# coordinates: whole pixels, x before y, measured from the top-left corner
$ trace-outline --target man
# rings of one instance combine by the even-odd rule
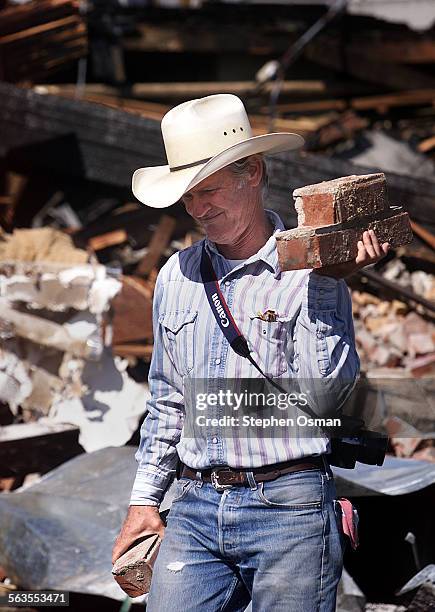
[[[135,171],[132,190],[141,202],[154,207],[166,207],[181,199],[190,215],[204,228],[207,239],[171,257],[158,276],[154,299],[154,349],[149,378],[151,395],[137,456],[139,464],[126,520],[113,549],[114,561],[140,536],[158,532],[164,539],[156,562],[148,603],[150,612],[244,610],[251,598],[253,610],[297,612],[335,611],[336,589],[341,574],[344,539],[334,502],[336,497],[332,473],[326,459],[329,449],[328,435],[286,438],[259,431],[257,437],[246,436],[237,425],[229,430],[212,423],[193,436],[183,430],[195,407],[185,401],[186,382],[197,379],[252,378],[261,376],[251,361],[233,351],[206,298],[200,262],[208,255],[224,300],[248,343],[251,357],[267,377],[302,381],[324,380],[337,411],[352,388],[360,366],[355,348],[350,297],[342,277],[381,258],[388,251],[388,243],[380,246],[374,234],[365,232],[355,261],[318,271],[280,272],[274,234],[285,228],[278,215],[262,207],[267,177],[262,154],[299,148],[303,142],[299,135],[283,133],[253,137],[244,106],[236,96],[222,94],[187,102],[172,109],[162,120],[162,131],[169,165]],[[165,530],[157,508],[176,470],[179,456],[182,473]],[[219,408],[209,406],[206,414],[220,416]],[[322,408],[313,400],[315,412]]]

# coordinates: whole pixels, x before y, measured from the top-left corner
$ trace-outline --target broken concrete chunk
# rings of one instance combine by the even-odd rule
[[[70,423],[80,427],[79,443],[88,453],[107,446],[121,446],[127,443],[136,430],[150,398],[148,387],[133,380],[126,370],[128,365],[124,360],[113,356],[110,349],[106,349],[98,361],[71,360],[71,356],[65,356],[60,373],[67,387],[61,397],[54,398],[49,416],[51,420],[61,423]]]
[[[117,279],[109,277],[105,267],[101,265],[84,265],[76,266],[53,264],[24,264],[19,262],[14,264],[1,264],[0,275],[0,294],[11,302],[24,302],[28,308],[44,308],[57,312],[65,311],[71,308],[78,310],[89,310],[93,313],[100,313],[107,310],[111,300],[121,288],[121,284]]]
[[[0,298],[0,321],[7,334],[11,333],[41,345],[55,348],[62,351],[67,351],[77,356],[89,359],[96,359],[101,355],[103,348],[103,343],[99,329],[94,325],[92,330],[86,325],[86,333],[82,334],[72,326],[68,324],[60,325],[49,320],[32,314],[23,313],[10,307],[7,301]]]
[[[12,412],[16,415],[18,407],[32,392],[32,384],[28,373],[24,365],[17,356],[12,353],[0,349],[0,402],[8,404]]]

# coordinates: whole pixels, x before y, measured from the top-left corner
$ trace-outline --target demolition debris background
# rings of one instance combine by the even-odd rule
[[[390,202],[404,207],[411,217],[414,241],[393,251],[381,264],[350,278],[357,343],[364,381],[352,400],[390,435],[388,468],[377,473],[382,483],[374,494],[368,487],[375,477],[355,471],[353,489],[362,514],[362,550],[346,560],[346,567],[361,591],[347,574],[341,583],[340,610],[375,609],[370,602],[389,601],[390,609],[424,609],[412,597],[427,597],[427,579],[401,597],[394,595],[424,565],[433,563],[433,532],[426,511],[433,497],[435,386],[435,185],[434,174],[435,146],[435,16],[426,2],[364,2],[274,5],[188,2],[168,7],[161,3],[79,3],[66,0],[43,0],[19,4],[0,2],[0,336],[0,499],[20,505],[21,485],[37,487],[41,476],[72,458],[91,458],[110,446],[133,453],[148,397],[146,377],[153,346],[151,308],[156,274],[170,255],[203,237],[179,204],[162,213],[134,203],[130,188],[131,174],[137,167],[165,163],[158,121],[173,104],[212,93],[232,92],[244,98],[256,135],[271,129],[300,132],[308,141],[305,152],[271,157],[269,206],[280,213],[289,229],[298,225],[292,190],[343,176],[385,172]],[[0,590],[25,585],[27,570],[13,564],[2,546]],[[110,519],[103,537],[114,537],[125,504],[116,478],[111,485],[119,488],[116,517]],[[370,518],[387,516],[391,533],[372,532],[367,528]],[[114,593],[100,602],[104,609],[118,609]],[[0,514],[0,531],[8,524],[11,507]],[[413,479],[421,489],[393,488]],[[94,584],[93,596],[104,591],[100,577]],[[378,578],[389,563],[391,576]],[[61,472],[67,488],[72,475]],[[416,536],[405,541],[406,529]],[[76,592],[87,590],[79,580]],[[92,605],[82,598],[80,608]]]

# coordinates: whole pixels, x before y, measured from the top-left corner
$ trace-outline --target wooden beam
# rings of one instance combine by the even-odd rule
[[[420,142],[418,146],[418,150],[424,153],[426,153],[430,151],[434,148],[435,148],[435,135],[434,135]],[[435,102],[435,97],[434,100]]]
[[[397,283],[384,278],[381,274],[369,269],[363,269],[358,272],[358,274],[379,286],[380,286],[396,294],[402,300],[412,304],[418,304],[422,306],[432,314],[435,314],[435,303],[417,294],[413,291]]]
[[[431,88],[435,90],[435,76],[428,75],[415,69],[384,62],[380,56],[375,62],[366,52],[364,48],[360,47],[350,48],[346,46],[342,46],[339,39],[328,36],[314,41],[305,49],[305,57],[319,64],[340,72],[344,72],[364,81],[379,84],[399,90]]]
[[[378,61],[405,64],[422,64],[435,62],[435,39],[402,39],[392,40],[384,39],[385,34],[382,33],[383,40],[374,40],[368,36],[362,39],[354,39],[348,46],[349,49],[354,50],[363,47],[367,55],[374,61]]]
[[[297,32],[277,27],[275,23],[267,19],[262,22],[253,23],[245,20],[229,23],[217,22],[216,18],[204,17],[200,16],[193,22],[185,18],[182,28],[178,22],[154,23],[149,22],[137,24],[134,35],[125,36],[122,41],[123,48],[128,51],[141,52],[182,53],[221,53],[240,52],[245,54],[266,56],[271,55],[275,56],[285,52],[292,40],[296,40],[298,36]]]
[[[220,82],[182,82],[160,83],[137,83],[132,86],[131,91],[131,96],[149,99],[152,98],[172,98],[176,99],[185,98],[187,99],[221,93],[232,93],[241,96],[247,95],[255,89],[259,84],[255,81],[224,81]],[[296,80],[294,81],[284,81],[281,90],[282,94],[300,93],[309,94],[317,94],[326,92],[326,86],[324,82],[319,80]],[[264,91],[269,94],[274,84],[269,83],[264,86]]]
[[[414,221],[410,220],[411,226],[414,233],[416,234],[427,244],[435,251],[435,236],[430,232]]]
[[[0,475],[10,476],[11,473],[24,474],[35,472],[43,473],[84,451],[78,442],[79,428],[70,424],[50,423],[35,422],[3,426],[0,430]]]
[[[77,14],[77,7],[74,1],[70,0],[38,0],[38,2],[32,2],[20,5],[11,6],[1,11],[0,28],[0,36],[5,36],[18,30],[36,26],[50,20],[59,19],[73,14]]]
[[[145,344],[146,341],[152,342],[153,338],[152,319],[152,292],[144,280],[134,276],[124,276],[121,278],[122,284],[122,288],[112,301],[113,321],[112,319],[113,338],[112,343],[114,346],[121,345],[132,342],[136,344]],[[114,351],[118,354],[119,347]]]
[[[34,36],[37,40],[39,36],[44,35],[48,33],[50,35],[66,29],[72,26],[77,26],[83,23],[78,15],[73,15],[56,21],[50,21],[31,28],[29,28],[0,37],[0,46],[4,46],[13,45],[19,42],[29,42]]]
[[[134,273],[140,276],[145,276],[149,274],[153,268],[157,266],[163,253],[168,246],[177,222],[174,218],[167,215],[163,215],[160,220],[153,234],[148,246],[148,251],[139,263]]]
[[[309,150],[322,149],[336,142],[339,142],[353,137],[355,133],[368,127],[369,123],[368,119],[358,116],[352,111],[348,111],[340,116],[329,124],[322,127],[311,135],[307,141],[307,147]]]
[[[424,89],[390,93],[375,96],[371,95],[354,97],[347,100],[331,99],[326,100],[306,101],[288,103],[284,102],[277,105],[277,111],[281,113],[290,113],[305,112],[317,110],[343,110],[346,108],[351,108],[355,110],[380,110],[386,113],[390,107],[433,105],[435,102],[435,89]],[[262,107],[263,112],[268,111],[266,106]]]
[[[375,96],[356,97],[350,100],[350,106],[356,110],[369,110],[379,108],[387,109],[391,107],[408,106],[423,105],[427,104],[431,105],[435,103],[435,88],[430,89],[405,91]]]
[[[273,131],[292,132],[296,132],[304,136],[314,133],[329,125],[338,119],[339,114],[333,112],[317,115],[289,118],[278,118],[273,121]],[[250,114],[250,121],[254,135],[259,135],[267,133],[270,128],[268,116]]]
[[[330,99],[326,100],[308,100],[300,102],[286,103],[277,104],[277,109],[279,113],[293,113],[320,112],[335,110],[342,111],[349,107],[349,103],[344,100],[334,99]],[[260,110],[264,113],[268,113],[268,106],[262,106]]]
[[[123,229],[119,229],[111,232],[106,233],[90,238],[88,243],[91,248],[95,251],[97,251],[124,243],[128,240],[127,232]]]

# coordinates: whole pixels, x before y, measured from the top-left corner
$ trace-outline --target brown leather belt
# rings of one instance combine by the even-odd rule
[[[198,471],[187,466],[183,465],[181,472],[181,477],[185,477],[196,480],[200,480],[212,484],[216,490],[221,490],[233,486],[250,486],[247,473],[251,471],[256,482],[261,482],[274,480],[282,475],[303,470],[325,469],[325,465],[321,457],[308,457],[310,458],[299,459],[256,468],[236,470],[227,466],[220,466],[213,468]]]

